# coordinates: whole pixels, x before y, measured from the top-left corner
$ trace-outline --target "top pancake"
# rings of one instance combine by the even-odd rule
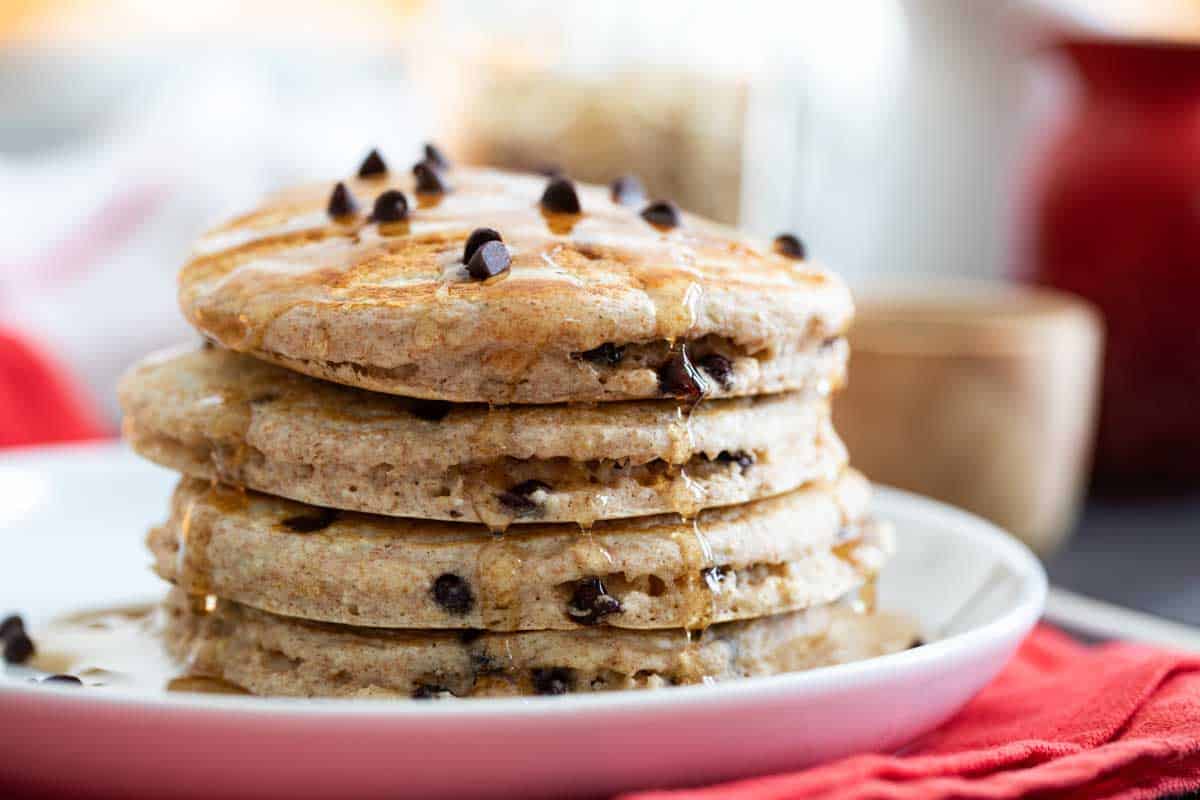
[[[741,238],[736,232],[685,213],[678,228],[660,229],[639,216],[640,207],[615,204],[605,188],[577,184],[581,214],[545,213],[539,203],[547,178],[475,168],[454,168],[445,173],[451,189],[443,194],[416,194],[409,170],[394,167],[385,177],[345,180],[361,209],[355,215],[331,219],[326,210],[332,185],[311,186],[287,192],[203,236],[180,276],[180,302],[185,315],[200,330],[223,345],[316,376],[377,391],[458,402],[531,403],[641,399],[665,396],[656,372],[681,345],[697,363],[714,352],[727,358],[733,370],[700,371],[708,397],[739,396],[838,384],[846,351],[841,336],[853,314],[845,284],[828,272]],[[497,229],[512,254],[511,269],[485,281],[471,280],[461,262],[465,240],[479,226]],[[411,207],[406,221],[377,224],[367,218],[373,200],[389,187],[404,191]],[[580,357],[606,343],[625,348],[618,360]]]

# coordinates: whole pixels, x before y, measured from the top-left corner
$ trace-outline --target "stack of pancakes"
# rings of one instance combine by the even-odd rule
[[[910,631],[873,612],[873,579],[893,548],[889,530],[868,515],[869,484],[853,470],[830,422],[830,394],[844,381],[852,300],[838,278],[809,264],[793,236],[762,247],[665,203],[647,203],[631,178],[602,189],[562,178],[453,167],[432,146],[412,171],[390,171],[374,152],[353,179],[289,192],[205,235],[180,277],[184,315],[209,339],[202,348],[153,355],[132,369],[120,387],[127,436],[138,453],[182,473],[166,522],[148,536],[156,571],[174,586],[166,602],[168,647],[193,673],[216,677],[262,695],[476,696],[644,688],[776,673],[877,655],[909,645]]]

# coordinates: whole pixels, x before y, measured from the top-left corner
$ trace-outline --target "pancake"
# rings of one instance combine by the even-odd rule
[[[541,176],[463,167],[444,175],[450,191],[418,194],[408,172],[364,179],[347,178],[344,184],[365,210],[385,189],[403,190],[411,201],[406,220],[377,223],[363,211],[330,217],[331,184],[307,186],[284,193],[202,237],[180,275],[180,305],[193,325],[220,344],[308,374],[380,392],[459,402],[538,403],[647,399],[703,393],[712,398],[834,387],[844,378],[847,349],[842,336],[854,313],[849,293],[839,278],[807,261],[783,255],[732,230],[684,213],[673,228],[652,224],[634,207],[615,203],[603,187],[576,185],[581,213],[547,212],[538,202],[549,181]],[[462,262],[467,236],[484,226],[500,232],[512,266],[485,280],[473,280]],[[669,373],[687,354],[691,384],[682,391]]]
[[[525,525],[497,538],[481,526],[335,512],[192,479],[182,481],[174,494],[170,519],[148,536],[157,573],[191,594],[212,594],[275,613],[327,622],[390,628],[465,628],[499,630],[568,629],[595,627],[700,629],[717,622],[780,613],[828,602],[873,578],[892,549],[890,529],[866,519],[870,485],[850,470],[833,484],[821,484],[750,504],[707,511],[688,522],[675,515],[601,522],[585,533],[574,525]]]
[[[167,650],[194,674],[220,679],[260,695],[426,698],[547,694],[653,688],[776,674],[863,659],[905,649],[916,637],[911,624],[894,616],[870,614],[864,605],[847,602],[761,619],[713,626],[702,633],[589,629],[508,633],[381,630],[329,625],[281,617],[215,598],[191,598],[176,589],[167,599]]]
[[[221,348],[168,351],[149,357],[131,369],[119,386],[126,438],[141,455],[187,475],[221,481],[315,505],[378,514],[483,523],[498,531],[515,522],[576,522],[680,512],[739,503],[788,491],[809,482],[832,479],[846,466],[846,452],[831,426],[828,399],[795,393],[705,402],[689,412],[670,400],[585,405],[488,407],[484,405],[456,405],[377,394],[315,379]]]

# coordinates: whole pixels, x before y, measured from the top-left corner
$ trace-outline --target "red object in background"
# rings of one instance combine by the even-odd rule
[[[979,798],[1055,797],[1082,800],[1141,800],[1200,789],[1200,656],[1176,654],[1129,644],[1110,644],[1092,648],[1081,645],[1053,629],[1042,626],[1028,638],[1005,670],[951,721],[897,755],[865,755],[800,772],[754,779],[702,789],[627,795],[623,800],[800,800],[807,797],[828,800]]]
[[[1100,40],[1067,42],[1061,46],[1083,81],[1082,100],[1065,128],[1052,140],[1035,173],[1034,281],[1080,294],[1097,305],[1106,316],[1107,338],[1095,471],[1098,487],[1112,491],[1156,491],[1200,486],[1200,50],[1200,46]]]
[[[13,332],[0,329],[0,447],[8,447],[101,438],[110,434],[97,413],[88,406],[85,397],[67,376],[50,358]]]

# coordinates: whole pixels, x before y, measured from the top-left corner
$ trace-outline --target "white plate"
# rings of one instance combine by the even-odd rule
[[[875,509],[897,525],[899,552],[882,577],[882,606],[914,614],[933,643],[869,661],[793,674],[655,692],[439,702],[292,700],[180,694],[140,695],[129,690],[52,688],[18,680],[0,680],[0,785],[119,795],[151,791],[157,796],[359,797],[603,794],[623,789],[689,785],[805,766],[862,751],[893,751],[948,718],[998,672],[1041,613],[1046,587],[1044,571],[1029,551],[990,524],[963,512],[899,491],[881,489]],[[148,526],[162,519],[174,477],[113,445],[10,452],[0,458],[0,611],[21,610],[32,627],[64,611],[152,599],[162,593],[141,543]]]

